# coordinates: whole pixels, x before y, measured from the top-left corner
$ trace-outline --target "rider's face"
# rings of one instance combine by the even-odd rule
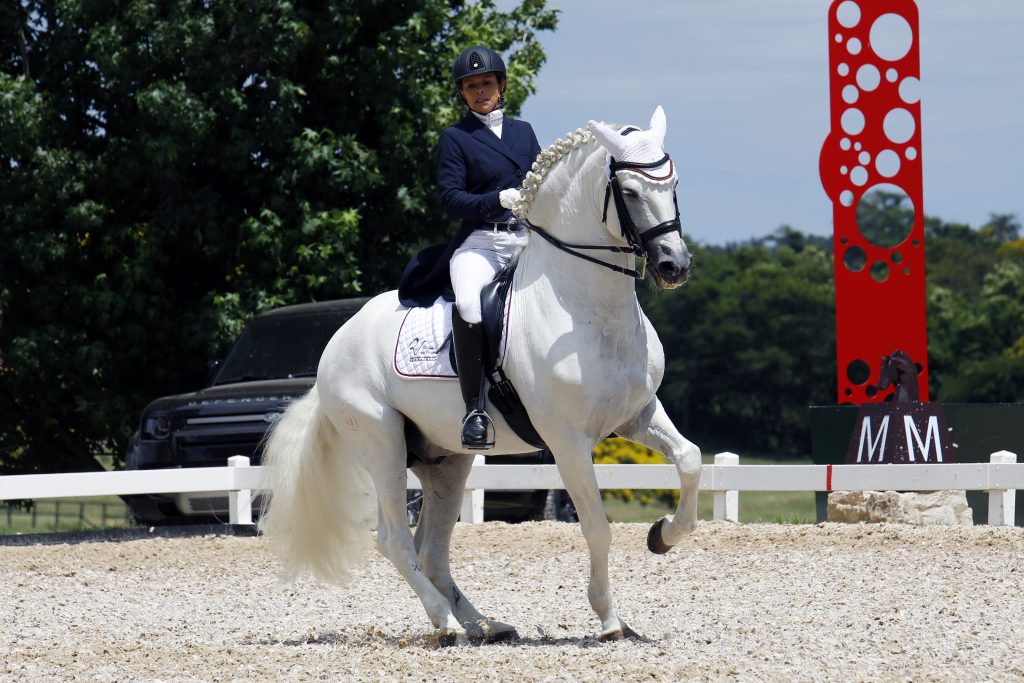
[[[466,77],[461,81],[460,92],[465,102],[474,112],[485,115],[496,109],[499,103],[504,82],[498,80],[496,73],[485,73]]]

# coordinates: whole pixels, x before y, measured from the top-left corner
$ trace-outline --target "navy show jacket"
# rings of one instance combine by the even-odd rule
[[[440,295],[452,292],[448,265],[452,255],[473,230],[484,227],[490,222],[507,221],[513,214],[500,206],[499,191],[520,186],[541,149],[529,123],[505,117],[502,123],[502,138],[498,137],[470,111],[459,122],[442,132],[438,147],[437,174],[439,198],[446,211],[462,220],[461,228],[450,242],[429,247],[413,257],[403,273],[398,290],[401,303],[406,306],[430,306]]]

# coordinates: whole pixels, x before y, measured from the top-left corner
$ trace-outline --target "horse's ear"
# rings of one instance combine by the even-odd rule
[[[659,137],[663,145],[667,129],[667,122],[665,113],[662,107],[658,105],[652,116],[650,124],[650,130],[655,132]]]
[[[619,134],[604,123],[591,120],[587,125],[589,130],[596,136],[598,140],[611,154],[614,158],[620,158],[625,148],[626,141],[624,137]]]

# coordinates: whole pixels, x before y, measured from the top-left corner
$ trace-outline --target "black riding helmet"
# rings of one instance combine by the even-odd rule
[[[452,77],[457,88],[459,87],[462,79],[472,75],[492,72],[497,74],[499,80],[506,80],[506,68],[502,59],[498,53],[486,47],[477,45],[464,49],[454,62],[452,69]]]

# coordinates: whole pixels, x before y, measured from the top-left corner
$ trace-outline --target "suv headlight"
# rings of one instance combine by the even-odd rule
[[[141,431],[143,436],[155,439],[165,439],[169,436],[171,429],[171,421],[169,415],[157,415],[144,418]]]

